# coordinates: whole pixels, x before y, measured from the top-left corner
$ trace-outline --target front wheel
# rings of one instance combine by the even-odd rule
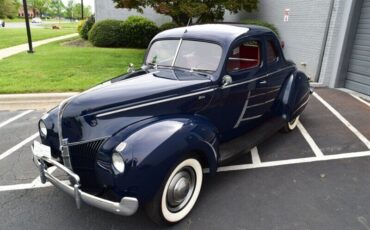
[[[286,123],[282,129],[281,128],[281,132],[286,133],[288,133],[292,131],[297,127],[299,120],[300,117],[298,115],[297,117],[292,120],[293,121],[287,122]]]
[[[161,189],[150,203],[146,205],[146,210],[150,218],[155,222],[162,225],[165,224],[173,224],[178,222],[185,218],[190,212],[194,206],[200,193],[203,177],[202,167],[199,161],[194,158],[187,158],[179,163],[171,172],[169,176],[166,177],[165,182]]]

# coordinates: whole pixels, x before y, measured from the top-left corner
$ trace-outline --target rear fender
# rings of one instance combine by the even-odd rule
[[[308,101],[310,93],[309,79],[303,72],[299,71],[295,71],[287,77],[280,92],[275,108],[275,112],[280,116],[287,121],[290,121],[302,113]]]

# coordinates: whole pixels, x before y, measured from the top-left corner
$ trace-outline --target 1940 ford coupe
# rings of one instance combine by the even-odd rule
[[[305,74],[297,70],[294,63],[285,59],[278,38],[267,28],[245,25],[207,24],[172,29],[160,33],[154,37],[148,48],[142,68],[112,79],[67,100],[44,115],[39,122],[39,130],[42,143],[36,142],[32,146],[34,163],[39,167],[42,183],[49,182],[75,198],[77,208],[83,203],[124,216],[134,215],[139,206],[145,207],[149,216],[157,223],[171,224],[182,220],[193,208],[200,193],[203,177],[203,169],[208,168],[211,174],[216,172],[218,167],[236,158],[239,154],[249,150],[277,131],[289,132],[296,127],[299,117],[308,102],[310,94],[309,80]],[[67,181],[57,178],[46,169],[55,166],[69,176]]]

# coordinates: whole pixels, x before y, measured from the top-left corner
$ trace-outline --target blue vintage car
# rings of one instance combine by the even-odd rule
[[[180,221],[192,210],[200,193],[203,177],[203,169],[207,168],[214,174],[220,166],[229,162],[255,146],[274,133],[280,130],[288,132],[296,127],[299,117],[308,102],[310,94],[309,80],[305,74],[297,70],[294,63],[285,59],[278,39],[274,33],[263,27],[241,25],[207,24],[173,29],[159,33],[150,43],[142,68],[112,79],[67,100],[43,116],[38,125],[42,143],[35,142],[33,146],[34,162],[38,165],[42,182],[50,182],[74,198],[78,207],[84,203],[124,216],[133,215],[139,207],[145,208],[152,219],[158,223],[170,224]],[[54,165],[69,176],[69,183],[57,178],[46,169]]]

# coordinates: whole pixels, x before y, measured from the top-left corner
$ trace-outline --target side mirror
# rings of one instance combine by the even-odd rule
[[[135,72],[135,68],[133,63],[130,63],[128,66],[127,72],[130,73]]]
[[[222,85],[223,87],[228,85],[232,84],[232,77],[228,75],[225,75],[222,79]]]

